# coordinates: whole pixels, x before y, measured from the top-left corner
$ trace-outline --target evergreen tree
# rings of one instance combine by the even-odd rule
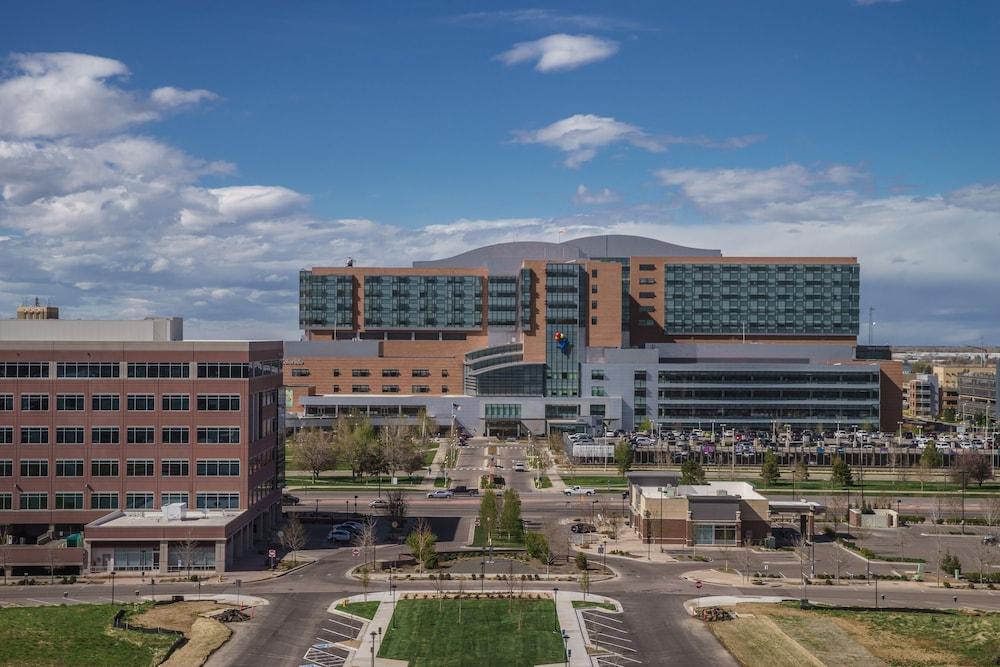
[[[483,532],[488,530],[491,532],[496,529],[498,521],[499,509],[495,493],[491,489],[486,489],[482,497],[480,505],[479,517]]]
[[[628,442],[622,440],[617,443],[614,449],[614,456],[619,475],[623,475],[630,470],[634,459],[634,453]]]
[[[706,479],[705,471],[699,462],[693,459],[688,459],[681,465],[681,483],[687,485],[706,484]]]
[[[507,488],[504,493],[502,508],[500,518],[500,529],[507,533],[508,539],[519,534],[522,528],[521,507],[521,502],[518,492],[512,488]]]
[[[771,487],[780,477],[780,471],[777,458],[773,451],[768,450],[765,454],[761,471],[761,476],[762,482],[765,487]]]
[[[831,475],[831,482],[835,485],[842,487],[850,487],[853,483],[853,474],[849,465],[841,458],[838,455],[833,461]]]
[[[943,463],[943,458],[940,452],[937,448],[935,442],[928,442],[925,446],[920,458],[920,465],[929,469],[941,467]]]

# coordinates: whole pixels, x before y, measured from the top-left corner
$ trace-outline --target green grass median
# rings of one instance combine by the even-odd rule
[[[531,667],[535,665],[561,663],[564,659],[563,642],[556,630],[557,622],[554,605],[551,600],[514,600],[494,599],[432,600],[403,600],[399,602],[378,654],[382,658],[406,660],[410,667],[463,667],[471,664],[480,667]]]

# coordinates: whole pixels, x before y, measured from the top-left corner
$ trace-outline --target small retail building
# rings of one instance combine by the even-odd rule
[[[747,543],[762,541],[770,535],[768,499],[756,492],[750,483],[739,481],[714,481],[701,485],[683,485],[676,473],[628,473],[628,484],[631,521],[641,539],[653,543],[683,546],[741,546]]]

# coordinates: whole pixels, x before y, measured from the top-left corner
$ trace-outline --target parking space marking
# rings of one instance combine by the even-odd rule
[[[336,624],[345,626],[350,628],[356,632],[360,629],[361,626],[336,620],[337,619],[330,618],[329,621]]]
[[[587,617],[587,621],[596,625],[621,633],[627,633],[627,630],[623,629],[597,622],[596,620],[590,617]]]
[[[592,610],[586,610],[586,609],[582,612],[585,616],[588,612],[594,614],[600,614],[600,618],[603,620],[610,621],[620,624],[625,623],[622,620],[614,618],[607,614],[604,614],[600,612],[596,612]]]
[[[584,624],[588,636],[592,644],[608,652],[606,655],[592,655],[598,667],[614,665],[621,665],[624,660],[633,664],[642,664],[642,661],[624,654],[628,653],[639,656],[638,650],[621,642],[631,644],[634,642],[626,636],[631,634],[623,619],[613,618],[611,614],[595,609],[585,609],[580,611],[579,615]],[[619,625],[610,625],[604,622],[609,621]]]

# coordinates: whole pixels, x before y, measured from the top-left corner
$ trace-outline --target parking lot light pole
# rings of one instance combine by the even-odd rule
[[[376,666],[375,665],[375,645],[376,631],[370,631],[371,641],[371,661],[372,667]]]
[[[115,579],[116,573],[113,569],[110,573],[111,587],[111,602],[113,606],[115,603]]]
[[[359,496],[355,494],[354,499],[354,516],[357,516],[358,512],[358,500]]]

